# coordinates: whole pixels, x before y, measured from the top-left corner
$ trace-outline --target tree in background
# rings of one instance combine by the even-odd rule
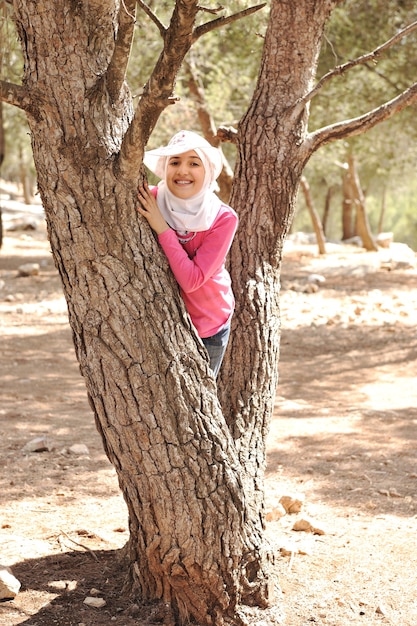
[[[407,206],[413,207],[412,199],[415,195],[412,182],[416,151],[417,125],[414,105],[384,123],[360,135],[327,145],[309,161],[305,171],[317,207],[325,206],[327,191],[332,188],[331,211],[326,220],[326,235],[331,238],[345,238],[342,228],[342,209],[343,198],[340,162],[347,164],[350,152],[355,155],[357,170],[366,193],[368,213],[372,229],[377,232],[384,187],[386,206],[384,228],[396,231],[396,237],[417,249],[417,230],[407,220]],[[336,119],[351,118],[389,97],[399,94],[414,80],[417,68],[417,42],[415,37],[409,37],[406,45],[400,44],[376,58],[367,61],[349,72],[349,77],[342,75],[329,82],[312,104],[310,127],[315,128],[331,123]],[[416,5],[410,0],[370,0],[349,0],[337,6],[326,26],[326,31],[319,59],[318,75],[323,75],[334,66],[364,54],[374,49],[417,18]],[[300,210],[305,204],[301,195],[294,228],[310,228],[308,215]]]
[[[223,132],[223,137],[236,141],[237,157],[231,203],[240,215],[240,228],[229,261],[237,301],[232,338],[218,389],[209,369],[207,355],[188,318],[165,259],[149,229],[135,210],[137,182],[143,178],[143,151],[162,112],[174,101],[174,83],[181,63],[195,41],[206,32],[235,18],[216,18],[216,10],[199,6],[195,0],[162,3],[172,11],[167,27],[144,2],[107,0],[71,3],[61,0],[13,1],[13,8],[25,62],[22,85],[0,81],[0,98],[27,112],[40,191],[44,207],[53,256],[62,280],[76,352],[94,415],[107,455],[115,467],[128,509],[130,536],[126,551],[129,586],[143,601],[159,601],[164,624],[197,623],[204,626],[248,623],[241,606],[266,607],[273,602],[274,579],[270,572],[273,556],[264,545],[263,492],[265,445],[278,377],[279,331],[279,279],[283,245],[292,221],[302,171],[312,155],[327,143],[360,134],[417,100],[417,83],[362,116],[308,130],[310,104],[331,79],[362,63],[363,59],[329,72],[315,85],[316,70],[326,22],[339,3],[335,0],[301,0],[296,3],[272,0],[257,84],[251,101],[234,134]],[[157,25],[164,45],[134,107],[125,79],[134,30],[137,3]],[[213,12],[211,24],[203,22]]]

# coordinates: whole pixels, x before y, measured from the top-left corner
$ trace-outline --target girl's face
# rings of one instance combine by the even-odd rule
[[[177,156],[173,156],[169,157],[166,169],[166,183],[170,191],[177,197],[185,200],[197,194],[203,187],[205,176],[205,169],[201,159],[193,149]]]

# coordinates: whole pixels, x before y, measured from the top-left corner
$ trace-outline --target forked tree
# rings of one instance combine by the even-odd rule
[[[76,352],[94,416],[108,457],[115,467],[128,510],[130,532],[127,574],[130,588],[144,601],[160,601],[167,609],[165,624],[197,623],[203,625],[242,624],[245,620],[239,606],[273,606],[272,554],[264,547],[263,482],[266,437],[278,378],[279,335],[279,280],[283,242],[290,226],[302,170],[312,154],[327,142],[360,133],[417,100],[417,84],[362,116],[309,132],[309,103],[329,79],[364,61],[365,57],[335,69],[315,84],[316,66],[326,21],[339,2],[335,0],[272,0],[258,81],[249,107],[234,135],[238,154],[230,203],[240,215],[240,227],[229,259],[236,300],[232,338],[218,389],[209,369],[207,355],[188,318],[165,259],[148,227],[136,211],[136,187],[143,174],[143,151],[161,113],[173,99],[175,76],[192,43],[207,31],[228,21],[215,17],[208,26],[197,21],[203,9],[196,0],[173,0],[171,24],[165,27],[141,0],[12,0],[11,4],[24,58],[22,85],[0,82],[0,98],[25,110],[30,128],[37,175],[53,257],[62,280]],[[138,4],[157,24],[163,41],[161,54],[135,108],[125,79]]]

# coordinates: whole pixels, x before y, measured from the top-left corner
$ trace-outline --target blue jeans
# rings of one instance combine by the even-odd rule
[[[210,367],[212,370],[215,378],[217,378],[228,343],[230,332],[230,322],[215,335],[206,338],[202,338],[202,341],[205,346],[210,358]]]

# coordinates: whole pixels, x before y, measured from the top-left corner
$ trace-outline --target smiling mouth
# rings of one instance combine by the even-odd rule
[[[192,181],[184,180],[175,180],[175,184],[180,185],[188,185],[192,184]]]

